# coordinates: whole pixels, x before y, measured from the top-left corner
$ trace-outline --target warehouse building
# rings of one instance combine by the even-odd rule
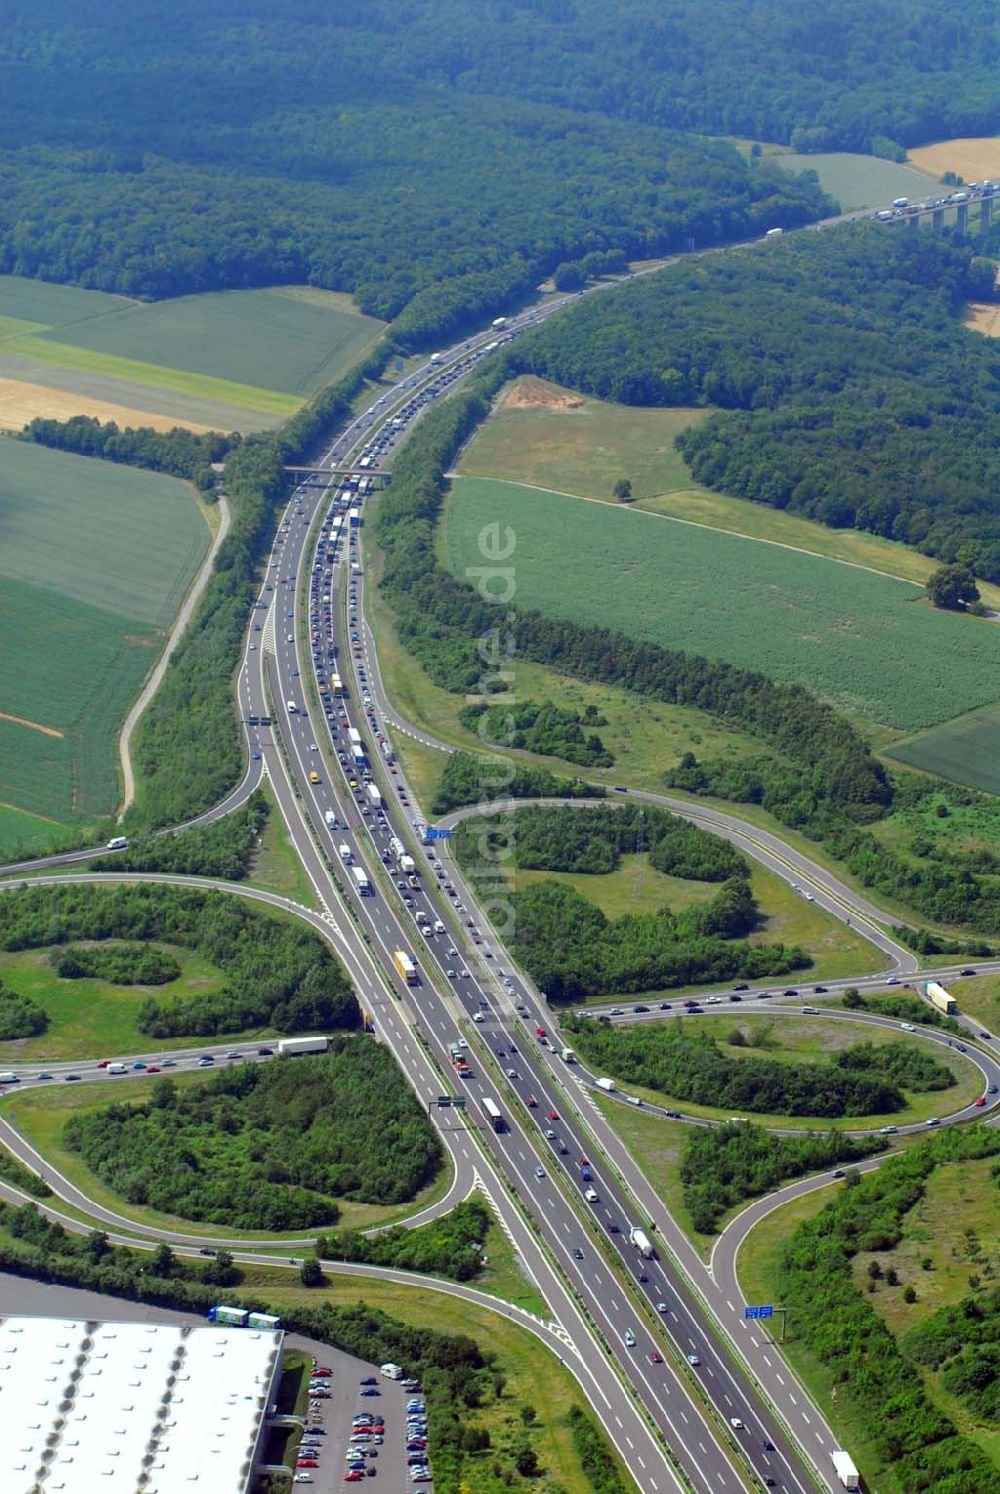
[[[0,1318],[0,1487],[4,1494],[215,1494],[248,1494],[261,1453],[266,1416],[273,1407],[282,1366],[281,1331],[157,1323],[106,1322],[11,1316]]]

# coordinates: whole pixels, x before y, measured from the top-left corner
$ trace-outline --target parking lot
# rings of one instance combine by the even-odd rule
[[[330,1351],[317,1360],[310,1383],[307,1424],[297,1447],[295,1482],[328,1494],[343,1483],[356,1483],[396,1491],[433,1488],[430,1478],[422,1473],[429,1469],[422,1395],[415,1383],[386,1378],[377,1369],[347,1355]]]

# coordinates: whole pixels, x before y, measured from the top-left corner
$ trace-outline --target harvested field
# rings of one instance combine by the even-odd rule
[[[968,304],[964,320],[966,325],[984,335],[992,337],[1000,336],[1000,306],[992,303],[978,303],[974,302]]]
[[[908,159],[917,168],[939,178],[949,171],[961,176],[966,181],[979,181],[983,179],[1000,179],[1000,136],[959,138],[944,141],[910,150]]]
[[[64,389],[58,389],[35,383],[0,377],[0,429],[19,431],[32,420],[38,417],[62,421],[78,415],[90,416],[102,422],[115,422],[122,427],[147,427],[164,432],[180,425],[196,433],[205,432],[218,427],[190,420],[114,403]]]

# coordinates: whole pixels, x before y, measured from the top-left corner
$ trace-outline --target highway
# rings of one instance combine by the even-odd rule
[[[245,778],[222,803],[190,823],[208,822],[244,803],[266,774],[321,911],[297,909],[331,944],[353,981],[361,1004],[431,1113],[456,1168],[451,1198],[482,1184],[559,1325],[559,1332],[592,1405],[645,1491],[683,1486],[651,1427],[659,1430],[690,1488],[722,1491],[764,1483],[789,1491],[834,1486],[825,1455],[834,1443],[821,1418],[766,1354],[751,1359],[737,1297],[726,1300],[585,1091],[535,1035],[552,1020],[533,988],[497,958],[487,963],[475,902],[450,859],[422,845],[415,829],[425,822],[398,766],[384,761],[376,738],[389,726],[412,732],[388,707],[363,607],[364,564],[354,530],[335,542],[325,517],[331,497],[308,485],[295,490],[275,537],[237,676],[237,695],[249,745]],[[855,919],[895,971],[913,973],[917,959],[880,928],[887,915],[779,838],[719,811],[662,796],[641,796],[710,827],[801,886],[838,917]],[[430,361],[360,414],[322,456],[320,466],[343,466],[362,442],[382,441],[380,466],[418,416],[487,352],[492,334],[484,332]],[[1,867],[0,874],[34,881],[40,873],[94,859],[94,849]],[[351,784],[351,729],[361,733],[382,809],[369,802],[360,773]],[[627,1241],[629,1224],[655,1225],[659,1258],[644,1263]],[[569,297],[511,319],[505,338],[559,310]],[[393,966],[395,949],[415,955],[420,983],[410,988]],[[468,1102],[466,1113],[432,1108],[437,1095],[460,1092]],[[496,1100],[507,1122],[496,1132],[482,1118],[485,1098]],[[331,701],[328,680],[334,662],[348,687],[346,700]],[[419,872],[401,877],[393,839],[415,858]],[[472,1073],[459,1079],[448,1051],[455,1046],[470,1056]],[[720,1350],[715,1327],[739,1350],[736,1362]],[[164,1234],[196,1251],[207,1237]],[[361,895],[353,869],[365,870],[374,895]],[[444,931],[428,937],[419,930],[417,913]],[[116,1227],[135,1232],[137,1226],[115,1215]]]

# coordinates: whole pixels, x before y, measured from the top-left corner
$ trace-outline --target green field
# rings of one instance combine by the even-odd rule
[[[769,156],[776,164],[793,173],[815,170],[824,191],[836,200],[844,212],[888,206],[895,198],[906,196],[915,201],[922,200],[937,184],[937,179],[909,164],[897,163],[867,155],[845,152],[798,154],[782,150]]]
[[[637,408],[593,399],[531,375],[515,381],[488,422],[478,431],[460,459],[459,470],[464,475],[508,480],[614,503],[612,488],[620,476],[632,481],[635,506],[654,513],[850,563],[923,585],[939,563],[903,544],[858,531],[832,528],[782,510],[699,487],[673,446],[674,437],[686,427],[710,414],[711,410]],[[1000,611],[1000,587],[980,583],[983,600]]]
[[[886,755],[906,765],[993,794],[1000,794],[1000,703],[993,704],[945,722],[931,730],[893,748]]]
[[[84,394],[116,404],[218,427],[247,429],[269,424],[295,411],[307,396],[340,377],[363,358],[382,332],[383,323],[356,312],[347,296],[302,286],[208,293],[148,304],[70,287],[51,286],[13,276],[0,276],[0,374]]]
[[[695,526],[670,524],[655,516],[498,481],[464,477],[456,480],[447,509],[444,543],[448,566],[460,578],[478,562],[477,537],[484,525],[499,520],[515,530],[517,604],[587,624],[614,625],[634,637],[728,661],[781,680],[805,684],[845,711],[903,730],[930,725],[995,699],[1000,679],[1000,630],[989,623],[934,611],[916,586],[827,560]]]
[[[0,655],[0,702],[7,719],[0,719],[0,804],[67,823],[113,811],[117,796],[116,733],[127,708],[162,645],[163,636],[208,548],[209,534],[190,487],[180,481],[6,439],[0,442],[0,525],[5,539],[0,551],[0,627],[5,643]],[[7,817],[0,821],[0,843],[18,845],[25,827]]]
[[[37,1037],[0,1042],[0,1063],[44,1063],[124,1054],[130,1050],[146,1053],[178,1046],[177,1039],[155,1039],[139,1032],[134,1022],[141,1003],[152,993],[160,999],[208,994],[222,987],[225,977],[209,960],[187,948],[156,943],[153,947],[166,949],[182,966],[179,979],[155,988],[117,985],[100,979],[61,979],[49,964],[57,946],[14,953],[0,953],[0,978],[15,991],[36,1000],[51,1019],[47,1031]]]

